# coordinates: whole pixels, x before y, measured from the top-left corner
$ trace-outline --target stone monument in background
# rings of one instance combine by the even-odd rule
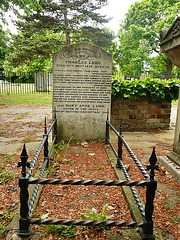
[[[161,40],[160,44],[161,50],[161,52],[166,54],[172,61],[173,64],[179,67],[180,67],[180,18],[179,16],[169,29],[162,30],[160,36]],[[175,162],[180,166],[180,93],[179,96],[179,100],[177,114],[175,131],[173,148],[173,152],[168,155],[169,158]]]
[[[63,140],[67,141],[72,137],[77,140],[95,140],[105,137],[105,127],[108,108],[110,111],[111,95],[111,85],[112,63],[112,56],[97,46],[83,42],[66,46],[61,49],[58,53],[53,54],[53,110],[56,109],[57,123],[57,134],[58,140]]]

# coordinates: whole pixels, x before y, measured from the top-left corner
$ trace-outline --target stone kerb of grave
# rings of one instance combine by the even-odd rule
[[[112,61],[112,56],[97,46],[86,43],[77,43],[79,44],[74,44],[63,47],[59,52],[53,55],[53,110],[56,109],[57,123],[57,134],[58,140],[63,140],[67,141],[72,137],[77,140],[93,140],[105,137],[105,125],[107,114],[107,109],[110,110],[111,98],[111,83]]]

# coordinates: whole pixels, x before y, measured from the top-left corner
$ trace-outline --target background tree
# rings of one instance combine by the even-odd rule
[[[71,43],[84,40],[99,45],[99,44],[105,48],[110,47],[113,37],[113,33],[106,29],[99,28],[98,26],[108,21],[105,17],[95,12],[107,3],[107,0],[100,0],[96,1],[90,0],[63,0],[58,2],[53,0],[40,0],[39,3],[41,9],[36,9],[28,15],[26,14],[21,16],[21,20],[16,22],[16,24],[18,31],[18,35],[14,36],[13,41],[13,47],[14,51],[7,59],[10,66],[17,67],[23,65],[28,65],[40,59],[42,60],[49,59],[51,62],[51,54],[58,51],[62,46]]]
[[[10,10],[12,10],[15,14],[19,14],[18,13],[17,7],[20,7],[19,8],[24,10],[27,13],[29,13],[30,10],[35,8],[35,3],[37,7],[38,5],[38,0],[11,0],[9,1],[5,0],[1,0],[0,3],[0,19],[2,19],[5,23],[6,21],[5,17],[5,13],[6,13]]]
[[[2,26],[0,26],[0,71],[3,71],[4,68],[3,67],[5,59],[5,56],[10,53],[11,50],[9,46],[8,45],[9,40],[8,33],[7,31],[3,31]]]
[[[119,42],[120,42],[118,51],[119,53],[117,60],[120,66],[121,71],[125,74],[129,73],[127,74],[134,73],[137,69],[140,74],[142,72],[144,67],[142,63],[143,62],[147,65],[150,63],[152,54],[154,53],[159,54],[160,49],[159,44],[160,42],[159,37],[159,33],[160,29],[165,28],[169,28],[173,22],[179,14],[180,4],[179,0],[143,0],[140,2],[136,2],[130,7],[126,16],[120,27],[119,36]],[[166,66],[167,78],[171,77],[172,65],[171,60],[167,57],[163,57],[163,59],[161,58]],[[125,69],[125,63],[129,64],[128,69]],[[137,64],[139,60],[141,63]]]

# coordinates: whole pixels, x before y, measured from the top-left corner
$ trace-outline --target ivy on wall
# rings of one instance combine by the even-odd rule
[[[171,79],[167,80],[156,79],[152,79],[148,77],[146,79],[136,80],[138,79],[128,80],[122,80],[124,79],[118,76],[113,76],[112,79],[112,99],[120,99],[133,98],[137,99],[143,97],[155,101],[167,100],[165,101],[177,100],[179,95],[180,80]]]

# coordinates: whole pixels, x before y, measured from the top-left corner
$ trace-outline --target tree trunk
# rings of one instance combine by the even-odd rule
[[[67,12],[67,8],[64,8],[63,15],[64,13],[64,23],[66,30],[65,29],[66,33],[65,31],[66,37],[66,45],[69,45],[70,43],[70,35],[68,31],[68,21]],[[62,0],[63,4],[67,4],[68,2],[68,0],[63,0],[63,2]]]
[[[172,62],[170,58],[168,56],[166,60],[167,76],[167,79],[171,79],[172,77]]]

